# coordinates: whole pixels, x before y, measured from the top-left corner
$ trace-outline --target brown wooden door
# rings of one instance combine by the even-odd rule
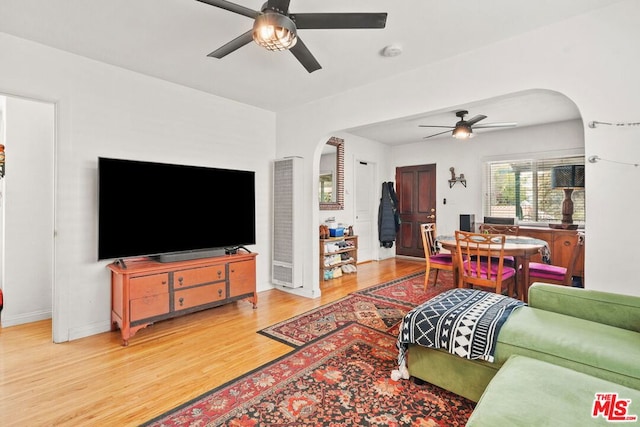
[[[396,240],[396,255],[419,257],[424,257],[419,224],[436,221],[436,164],[401,167],[396,169],[396,191],[399,201],[399,208],[401,223]]]

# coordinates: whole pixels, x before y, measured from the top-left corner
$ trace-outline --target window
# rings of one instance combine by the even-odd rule
[[[486,188],[484,200],[484,216],[518,218],[518,223],[559,223],[562,219],[562,203],[564,199],[564,191],[558,188],[551,188],[551,172],[553,167],[563,165],[584,165],[584,156],[566,157],[504,161],[491,161],[485,163],[486,182]],[[585,226],[585,192],[583,188],[573,190],[572,199],[574,204],[573,223],[581,226]]]

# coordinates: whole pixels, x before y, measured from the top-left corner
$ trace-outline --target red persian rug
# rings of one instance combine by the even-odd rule
[[[397,362],[396,338],[378,330],[355,323],[350,323],[339,329],[241,377],[215,389],[143,425],[150,426],[292,426],[464,426],[474,407],[474,403],[430,384],[418,385],[409,380],[394,381],[389,377]]]
[[[439,271],[437,284],[433,285],[435,270],[430,272],[429,286],[425,292],[424,287],[424,273],[419,273],[385,283],[377,285],[355,292],[355,294],[367,295],[374,298],[391,301],[395,301],[410,305],[412,308],[432,298],[441,293],[454,287],[453,273],[448,271]]]
[[[446,290],[453,288],[452,273],[440,271],[437,286],[430,285],[428,289],[424,292],[424,273],[418,273],[355,292],[343,298],[271,326],[257,332],[258,333],[295,347],[302,345],[336,330],[347,323],[356,322],[389,334],[396,337],[398,333],[398,328],[405,314],[414,307]]]

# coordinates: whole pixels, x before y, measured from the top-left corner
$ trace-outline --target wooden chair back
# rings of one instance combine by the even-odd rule
[[[420,225],[422,241],[424,249],[425,257],[426,259],[438,252],[435,244],[435,223],[424,223]]]
[[[453,260],[451,256],[446,254],[439,254],[438,248],[435,239],[436,238],[435,223],[425,223],[420,225],[421,234],[425,257],[426,267],[425,272],[424,289],[426,290],[428,286],[430,271],[434,268],[435,274],[433,284],[436,285],[438,278],[438,274],[440,270],[453,271]]]
[[[515,280],[515,269],[504,266],[504,247],[507,235],[501,234],[491,234],[456,231],[456,258],[460,276],[459,283],[464,287],[478,286],[491,289],[498,294],[502,294],[504,280],[507,284],[509,296],[513,295]]]
[[[519,235],[519,225],[495,224],[485,223],[481,223],[479,227],[480,233],[491,234],[501,234],[517,236]]]
[[[568,265],[565,267],[568,271],[565,274],[564,283],[562,284],[568,285],[572,285],[573,274],[575,267],[576,262],[578,257],[580,253],[581,247],[584,243],[584,237],[585,237],[583,233],[578,232],[574,235],[567,237],[567,240],[573,248],[571,254]]]
[[[496,224],[504,224],[511,225],[515,224],[515,218],[513,217],[486,217],[486,215],[483,219],[484,224],[485,223]]]
[[[570,277],[572,277],[576,266],[577,261],[579,257],[583,246],[585,242],[585,236],[584,232],[578,232],[578,240],[576,245],[574,246],[570,262],[570,268],[567,269],[570,270]]]

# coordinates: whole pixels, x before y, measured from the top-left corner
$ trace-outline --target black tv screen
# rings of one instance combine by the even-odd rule
[[[127,160],[99,157],[98,162],[98,189],[99,193],[98,226],[98,260],[192,252],[212,249],[229,248],[255,244],[255,172],[247,171]]]

